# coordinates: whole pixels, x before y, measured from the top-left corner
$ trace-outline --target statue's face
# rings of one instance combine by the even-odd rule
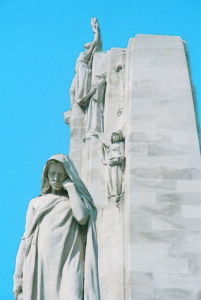
[[[51,165],[49,167],[48,173],[48,177],[49,183],[52,189],[53,194],[55,191],[57,192],[61,191],[63,187],[62,185],[65,179],[67,179],[68,176],[62,164],[58,163],[54,162],[56,163],[51,163]]]
[[[114,143],[119,141],[120,139],[120,137],[118,133],[113,133],[112,136],[112,142]]]

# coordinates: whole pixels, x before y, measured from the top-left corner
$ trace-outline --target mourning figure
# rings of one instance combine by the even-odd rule
[[[17,256],[14,278],[14,286],[13,290],[16,300],[81,300],[85,299],[92,300],[100,300],[98,275],[97,256],[97,243],[95,226],[96,214],[96,209],[92,199],[87,189],[78,174],[72,161],[65,154],[56,154],[49,159],[44,168],[42,176],[41,194],[30,201],[27,213],[25,231],[21,241]]]

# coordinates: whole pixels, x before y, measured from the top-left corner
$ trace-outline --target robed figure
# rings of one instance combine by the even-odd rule
[[[84,109],[85,113],[85,117],[84,122],[86,130],[85,134],[85,138],[87,139],[93,136],[98,137],[100,132],[101,134],[104,130],[104,107],[105,91],[106,85],[105,74],[101,74],[96,76],[97,80],[91,89],[91,93],[89,97],[86,97],[82,99],[79,103],[80,106]]]
[[[112,199],[116,204],[118,208],[120,204],[120,200],[123,198],[124,194],[124,182],[125,160],[125,145],[122,130],[118,130],[113,132],[112,131],[111,139],[111,143],[105,142],[107,141],[102,141],[102,150],[103,160],[102,160],[104,165],[107,165],[107,195],[108,199]]]
[[[102,45],[99,26],[98,21],[94,16],[91,21],[91,26],[94,34],[94,38],[92,42],[89,42],[84,45],[85,51],[80,53],[80,54],[77,59],[75,69],[75,76],[72,83],[70,90],[70,94],[71,104],[72,105],[75,103],[79,103],[82,101],[84,101],[85,97],[87,98],[95,92],[91,90],[91,85],[92,65],[95,52],[101,49]]]
[[[70,94],[71,108],[69,112],[65,114],[65,121],[70,125],[71,119],[76,118],[79,113],[79,108],[77,111],[77,105],[80,106],[85,115],[84,121],[85,129],[85,139],[88,139],[92,137],[98,137],[99,133],[103,133],[103,126],[104,104],[106,84],[106,74],[94,74],[92,81],[92,70],[94,57],[96,52],[102,50],[102,44],[99,24],[97,19],[94,16],[91,20],[91,24],[92,30],[94,34],[94,38],[92,42],[89,42],[84,45],[85,51],[81,52],[78,57],[76,63],[75,70],[75,74],[70,90]]]
[[[51,157],[47,162],[44,168],[42,178],[41,195],[31,200],[27,212],[25,232],[21,240],[16,261],[16,267],[14,277],[14,290],[15,300],[100,300],[98,276],[97,251],[97,244],[95,224],[96,216],[96,209],[92,199],[87,189],[78,174],[71,160],[66,155],[58,154]]]

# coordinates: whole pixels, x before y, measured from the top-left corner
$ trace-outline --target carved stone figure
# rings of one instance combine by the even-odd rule
[[[124,194],[123,182],[123,178],[125,166],[125,145],[123,135],[121,130],[117,130],[119,131],[114,131],[111,136],[111,143],[108,143],[104,141],[102,142],[103,162],[104,164],[108,166],[107,169],[107,192],[108,198],[113,200],[116,204],[118,208],[119,206],[119,202],[123,196]]]
[[[103,132],[103,125],[104,103],[104,99],[106,83],[104,74],[103,74],[99,76],[96,76],[98,79],[96,83],[92,86],[90,96],[88,96],[82,99],[83,100],[78,103],[85,109],[85,120],[86,136],[85,134],[86,139],[91,137],[92,136],[98,136],[99,133]]]
[[[75,76],[72,83],[70,90],[70,92],[71,104],[76,103],[74,102],[79,103],[85,97],[90,95],[91,93],[91,79],[92,65],[94,53],[102,47],[101,39],[100,35],[100,31],[98,22],[96,18],[92,18],[91,23],[92,29],[94,33],[94,40],[91,42],[87,43],[84,45],[85,51],[80,53],[80,54],[77,60],[75,68]]]
[[[99,290],[97,259],[97,245],[95,228],[96,210],[91,197],[88,191],[79,176],[71,160],[66,155],[58,154],[51,157],[47,162],[44,168],[42,178],[41,195],[31,200],[27,212],[25,232],[22,238],[16,261],[16,267],[14,277],[14,290],[15,300],[62,300],[66,299],[73,300],[77,300],[90,299],[88,300],[100,299]]]

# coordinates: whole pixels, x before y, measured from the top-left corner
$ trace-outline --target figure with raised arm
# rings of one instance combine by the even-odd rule
[[[70,92],[71,104],[76,103],[80,103],[85,97],[89,97],[89,95],[93,94],[93,91],[91,91],[91,76],[93,59],[94,55],[97,50],[101,50],[102,46],[101,38],[100,34],[100,30],[99,26],[98,21],[94,16],[91,20],[91,26],[94,34],[94,38],[92,42],[89,42],[84,45],[85,51],[80,53],[80,54],[77,60],[75,68],[75,76],[72,83],[70,90]]]

